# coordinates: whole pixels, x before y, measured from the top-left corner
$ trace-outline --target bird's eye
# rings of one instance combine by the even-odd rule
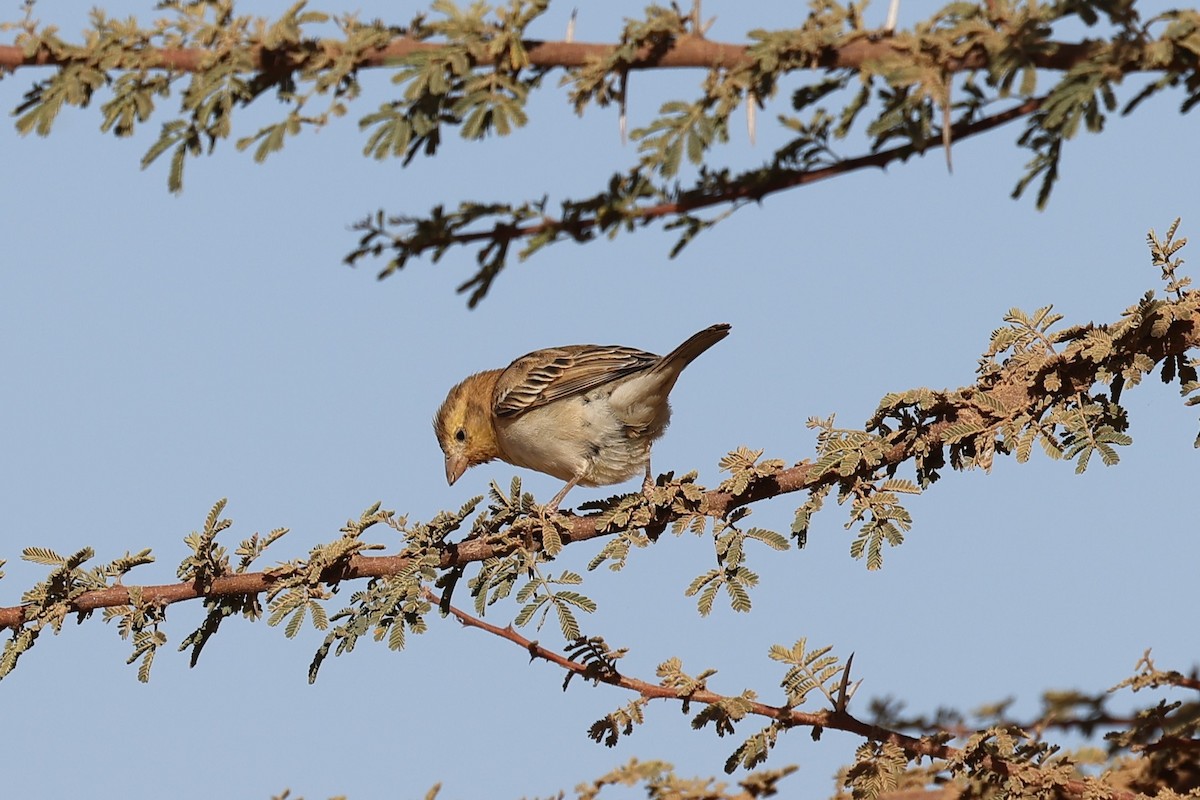
[[[455,439],[459,442],[464,442],[466,438],[466,434],[464,429],[461,428],[456,431],[455,435]]]

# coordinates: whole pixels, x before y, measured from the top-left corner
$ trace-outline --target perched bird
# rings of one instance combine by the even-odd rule
[[[597,486],[624,482],[644,469],[646,486],[650,484],[650,447],[664,432],[670,420],[669,394],[684,367],[730,332],[729,324],[718,324],[696,333],[665,357],[623,346],[575,345],[538,350],[516,359],[508,367],[472,374],[452,389],[434,417],[435,433],[445,456],[446,479],[452,486],[468,468],[496,459],[557,477],[567,482],[546,508],[553,511],[574,485]]]

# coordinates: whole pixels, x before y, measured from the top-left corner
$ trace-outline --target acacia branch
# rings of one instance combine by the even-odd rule
[[[676,688],[627,676],[614,671],[595,672],[585,664],[572,660],[523,636],[510,626],[498,627],[451,605],[448,612],[465,626],[476,628],[516,644],[533,657],[543,659],[569,672],[635,692],[647,699],[683,700],[711,705],[727,701],[730,697],[705,689],[698,689],[682,695]],[[944,759],[954,757],[957,751],[953,748],[867,724],[844,712],[829,710],[810,712],[752,701],[746,701],[751,713],[782,722],[788,726],[826,727],[860,734],[869,739],[894,743],[912,754]],[[423,589],[426,599],[435,605],[441,605],[441,599],[429,589]]]
[[[894,162],[903,161],[928,149],[939,148],[950,142],[958,142],[1033,113],[1041,107],[1045,98],[1031,98],[1002,112],[981,119],[956,123],[949,128],[949,136],[929,141],[922,148],[912,143],[844,160],[821,168],[804,170],[772,169],[764,181],[732,181],[726,190],[714,192],[696,190],[683,193],[678,200],[654,204],[628,213],[627,220],[642,223],[701,210],[728,203],[742,201],[760,201],[768,195],[872,167],[882,169]],[[545,217],[542,222],[526,225],[498,224],[487,230],[451,234],[443,237],[427,237],[420,240],[420,250],[487,241],[502,243],[535,237],[545,233],[565,232],[577,237],[586,234],[602,223],[598,215],[567,220]],[[392,247],[417,252],[414,240],[393,235]]]
[[[925,757],[946,761],[963,759],[964,751],[928,737],[914,737],[860,720],[843,709],[827,709],[811,712],[736,698],[748,708],[749,713],[776,721],[787,727],[825,728],[853,733],[869,741],[896,745],[910,757]],[[736,699],[704,688],[682,693],[677,688],[630,677],[611,670],[597,671],[582,663],[572,660],[521,635],[510,626],[498,627],[449,604],[448,611],[463,625],[481,630],[515,644],[534,658],[539,658],[579,676],[635,692],[645,699],[659,699],[717,705]],[[985,755],[974,762],[978,767],[1006,777],[1014,775],[1021,766],[990,755]],[[1078,779],[1062,783],[1065,793],[1072,797],[1094,797],[1095,787]],[[1116,791],[1107,796],[1112,800],[1133,800],[1135,793],[1128,791]],[[424,597],[434,605],[441,606],[441,599],[427,588],[423,588]]]
[[[750,45],[718,42],[692,36],[674,38],[667,47],[644,47],[638,51],[631,69],[694,68],[716,69],[743,66],[751,62]],[[609,57],[621,46],[617,44],[556,41],[528,39],[521,42],[530,66],[541,69],[578,68]],[[891,38],[861,38],[841,45],[824,47],[809,56],[806,69],[858,69],[868,62],[912,54],[909,48],[897,45]],[[249,50],[249,61],[256,69],[276,71],[286,67],[298,68],[318,56],[323,60],[336,58],[344,52],[342,44],[333,40],[309,40],[269,49],[257,44]],[[1109,46],[1103,41],[1086,40],[1079,42],[1046,41],[1039,50],[1028,54],[1031,63],[1041,69],[1064,71],[1095,56]],[[138,61],[149,68],[180,72],[198,72],[210,65],[218,52],[202,48],[147,48],[137,50]],[[381,68],[394,66],[398,60],[415,54],[436,52],[446,45],[399,36],[384,47],[367,49],[358,54],[358,68]],[[88,60],[83,50],[57,53],[42,47],[30,55],[19,45],[0,45],[0,68],[11,70],[24,67],[57,67]],[[975,70],[988,66],[987,54],[980,48],[963,57],[946,59],[944,66],[951,72]],[[1139,61],[1140,53],[1131,49],[1127,59],[1128,71],[1150,70]],[[478,54],[474,59],[475,66],[494,66],[494,60]],[[1152,69],[1169,71],[1173,66],[1165,64]]]
[[[1084,345],[1076,340],[1064,352],[1048,354],[1035,369],[1025,365],[969,387],[938,393],[932,421],[915,431],[898,430],[877,460],[865,461],[852,474],[844,475],[831,471],[818,472],[810,460],[753,479],[739,494],[720,488],[706,491],[699,505],[699,514],[721,519],[735,509],[764,499],[859,480],[869,480],[922,454],[946,446],[951,427],[980,422],[991,436],[1004,420],[987,416],[974,396],[989,395],[1010,415],[1034,412],[1049,393],[1043,388],[1051,375],[1062,385],[1052,395],[1068,398],[1090,390],[1100,372],[1119,376],[1127,360],[1141,353],[1157,364],[1200,347],[1200,295],[1193,291],[1174,301],[1162,301],[1176,316],[1176,321],[1160,331],[1158,314],[1150,314],[1122,334],[1107,357],[1097,363],[1079,354]],[[270,591],[292,573],[288,567],[271,570],[220,576],[203,585],[193,582],[139,587],[142,604],[162,606],[193,599],[256,594]],[[385,556],[355,555],[322,573],[319,581],[332,585],[346,581],[397,575],[412,566],[411,555],[403,553]],[[513,552],[524,544],[519,541],[478,537],[441,545],[438,568],[446,571]],[[620,527],[603,524],[599,513],[580,516],[568,512],[558,515],[564,545],[619,533]],[[81,593],[71,600],[67,613],[86,614],[101,608],[130,604],[129,589],[121,585]],[[0,628],[16,629],[36,618],[37,607],[26,605],[0,608]],[[655,536],[686,514],[663,507],[652,507],[653,518],[645,530]]]

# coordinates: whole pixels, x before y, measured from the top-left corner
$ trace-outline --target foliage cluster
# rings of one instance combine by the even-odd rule
[[[549,0],[509,0],[508,5],[435,3],[404,27],[313,10],[300,1],[273,20],[237,14],[233,0],[161,3],[165,15],[146,26],[94,10],[82,43],[69,42],[30,15],[4,26],[17,31],[13,45],[0,49],[0,69],[52,64],[54,73],[35,82],[16,112],[18,130],[47,136],[65,106],[88,107],[101,95],[102,131],[128,137],[176,95],[179,105],[143,158],[143,167],[169,154],[168,186],[180,191],[187,158],[203,155],[234,135],[234,112],[272,94],[289,109],[282,118],[234,141],[260,162],[282,148],[288,138],[343,118],[361,94],[360,71],[375,67],[391,68],[397,95],[360,117],[365,155],[380,159],[435,156],[450,130],[471,141],[511,133],[527,124],[527,100],[552,70],[562,70],[561,83],[575,111],[618,103],[624,131],[624,104],[634,72],[671,66],[702,67],[706,72],[696,99],[666,101],[655,117],[629,133],[638,146],[637,160],[589,197],[562,199],[552,214],[549,197],[524,201],[466,200],[451,210],[437,205],[425,215],[377,213],[358,222],[361,239],[345,261],[388,255],[382,278],[424,254],[437,260],[456,245],[474,249],[478,271],[459,286],[473,305],[485,296],[519,242],[522,259],[557,241],[582,242],[661,222],[679,234],[673,253],[736,209],[783,190],[854,170],[900,160],[952,142],[1024,116],[1019,143],[1032,153],[1013,195],[1037,183],[1039,206],[1048,201],[1066,142],[1081,130],[1098,132],[1118,106],[1118,87],[1130,75],[1148,76],[1120,110],[1128,114],[1153,94],[1181,88],[1183,113],[1200,101],[1200,13],[1176,9],[1143,20],[1133,0],[954,2],[905,32],[868,28],[862,4],[816,0],[799,28],[749,31],[747,44],[710,43],[698,11],[650,5],[643,18],[627,20],[619,42],[604,46],[534,40],[528,33],[549,8]],[[719,146],[728,142],[733,115],[744,106],[753,134],[758,111],[775,102],[787,80],[798,77],[787,111],[776,116],[785,141],[760,167],[740,172],[719,165]],[[1080,42],[1060,41],[1055,34],[1080,23],[1100,36]],[[868,152],[854,157],[838,153],[838,142],[862,142]],[[724,206],[714,217],[701,212]]]
[[[648,491],[584,505],[581,514],[547,513],[517,482],[419,524],[375,504],[343,526],[337,538],[266,569],[255,567],[288,531],[250,535],[230,552],[220,538],[231,526],[221,500],[186,542],[174,585],[130,585],[124,578],[155,560],[148,549],[96,565],[91,547],[66,555],[31,546],[21,556],[49,572],[0,615],[9,635],[0,658],[0,679],[8,675],[46,632],[101,614],[131,646],[129,660],[148,681],[173,603],[200,599],[207,614],[179,643],[193,664],[226,619],[241,615],[298,636],[308,625],[324,636],[308,668],[313,681],[328,656],[349,654],[366,637],[400,651],[439,614],[504,640],[564,670],[563,684],[606,684],[635,696],[588,727],[589,738],[609,746],[634,733],[657,699],[677,704],[695,728],[737,738],[725,770],[757,770],[791,729],[848,731],[863,741],[840,784],[856,800],[923,790],[959,797],[1200,797],[1198,677],[1156,667],[1147,652],[1132,677],[1106,692],[1048,694],[1036,719],[1016,720],[1005,705],[967,716],[908,717],[894,702],[858,703],[849,658],[802,639],[768,649],[780,675],[771,705],[754,689],[719,694],[710,684],[715,671],[665,657],[652,680],[623,672],[625,651],[587,628],[597,603],[583,592],[584,573],[606,566],[616,573],[667,533],[711,541],[714,564],[681,588],[708,615],[722,597],[735,612],[748,612],[761,577],[750,560],[806,544],[814,517],[831,495],[846,509],[851,555],[875,570],[914,526],[901,498],[929,490],[945,470],[990,469],[998,455],[1025,462],[1037,449],[1084,472],[1097,459],[1110,466],[1132,441],[1122,395],[1153,373],[1199,403],[1200,298],[1181,273],[1176,225],[1148,242],[1166,292],[1148,292],[1112,323],[1065,326],[1051,307],[1010,311],[987,345],[971,385],[951,390],[916,388],[887,394],[862,428],[840,428],[833,416],[808,420],[817,437],[814,456],[794,464],[743,446],[720,461],[728,477],[712,490],[696,484],[696,474],[662,475]],[[237,14],[232,0],[168,0],[151,26],[94,11],[82,42],[70,42],[31,16],[9,24],[15,44],[0,47],[0,69],[48,68],[16,111],[18,130],[48,136],[63,108],[100,105],[103,131],[127,137],[177,99],[142,163],[169,158],[168,186],[180,191],[186,163],[234,137],[234,114],[265,96],[284,101],[284,117],[233,141],[261,162],[296,135],[345,117],[360,95],[362,69],[391,69],[396,94],[359,118],[366,157],[412,159],[436,155],[451,129],[470,140],[512,133],[527,124],[527,100],[556,69],[573,109],[618,105],[623,129],[630,82],[638,71],[683,66],[705,70],[697,97],[665,102],[655,117],[628,134],[637,144],[636,161],[587,198],[514,202],[470,201],[417,216],[379,213],[359,224],[361,239],[347,261],[388,254],[387,276],[422,254],[438,258],[456,245],[475,248],[478,272],[459,287],[478,303],[504,268],[516,242],[522,259],[559,240],[585,241],[662,222],[679,234],[675,252],[729,212],[780,190],[920,154],[1022,117],[1031,160],[1014,193],[1037,183],[1039,205],[1048,201],[1065,143],[1081,130],[1099,131],[1119,105],[1119,84],[1133,74],[1148,76],[1120,110],[1128,114],[1153,93],[1178,88],[1184,113],[1200,100],[1200,13],[1180,9],[1142,20],[1132,0],[952,3],[906,32],[868,28],[860,5],[818,0],[795,30],[749,31],[745,45],[710,42],[697,10],[651,6],[609,46],[540,41],[528,35],[550,0],[513,0],[501,7],[436,0],[431,11],[402,27],[326,14],[299,2],[272,21]],[[651,798],[767,798],[792,768],[746,773],[737,788],[680,778],[668,764],[632,762],[576,790],[588,800],[615,786],[642,785]],[[746,108],[748,124],[787,90],[791,101],[777,120],[785,141],[756,169],[738,172],[718,164],[736,112]],[[753,502],[803,491],[788,534],[747,525]],[[553,566],[574,543],[604,539],[585,571]],[[1124,691],[1156,694],[1133,715],[1110,712],[1111,698]],[[516,630],[553,621],[562,637],[557,649],[526,638]],[[1051,734],[1103,735],[1104,746],[1066,747]],[[1078,43],[1054,38],[1074,22],[1098,34]],[[857,141],[866,152],[847,158],[837,148]],[[330,604],[348,583],[357,587],[339,608]],[[455,592],[469,594],[471,612],[453,604]],[[498,611],[510,622],[501,627],[484,619]],[[386,530],[392,545],[368,540]]]
[[[220,500],[186,541],[189,551],[175,572],[180,584],[150,587],[124,584],[128,573],[155,560],[147,549],[91,568],[92,548],[65,556],[32,546],[21,557],[51,568],[46,578],[22,594],[21,605],[0,610],[0,623],[12,631],[0,659],[0,679],[12,671],[45,629],[58,633],[69,614],[83,621],[99,610],[131,644],[140,680],[148,681],[171,603],[201,598],[208,614],[180,643],[195,666],[203,648],[228,617],[262,618],[294,638],[308,624],[325,634],[308,672],[314,681],[326,656],[350,653],[365,634],[397,651],[426,629],[433,610],[513,643],[565,670],[564,690],[575,676],[633,691],[638,697],[592,724],[589,736],[611,747],[643,722],[650,699],[675,699],[686,714],[697,703],[691,726],[731,736],[752,716],[769,720],[732,749],[726,771],[761,767],[782,734],[795,727],[849,730],[865,740],[842,783],[855,798],[874,798],[910,786],[950,783],[966,794],[1110,797],[1139,780],[1184,794],[1197,776],[1181,767],[1195,746],[1200,703],[1162,701],[1125,720],[1103,711],[1106,696],[1049,695],[1043,718],[1021,726],[997,710],[976,726],[960,718],[906,719],[887,703],[872,705],[873,722],[851,715],[851,662],[804,641],[772,646],[767,657],[785,666],[778,705],[764,704],[754,689],[731,695],[710,691],[711,668],[690,675],[677,658],[663,661],[653,682],[625,675],[618,664],[627,652],[585,632],[580,615],[594,613],[598,604],[580,591],[585,578],[572,569],[548,570],[572,542],[608,537],[587,568],[624,569],[635,550],[648,548],[666,531],[709,539],[717,566],[697,576],[685,590],[706,616],[723,590],[733,611],[747,612],[760,575],[748,566],[752,541],[782,553],[792,544],[784,534],[744,525],[754,500],[795,491],[807,491],[790,534],[803,547],[813,516],[833,489],[849,508],[850,552],[873,570],[882,566],[883,544],[899,545],[913,521],[898,499],[932,486],[947,463],[954,469],[990,468],[997,454],[1027,461],[1036,442],[1049,457],[1070,459],[1083,472],[1094,455],[1111,465],[1131,439],[1120,395],[1155,370],[1193,404],[1200,402],[1197,360],[1188,356],[1200,343],[1200,298],[1182,274],[1175,223],[1163,237],[1149,233],[1150,252],[1168,290],[1163,298],[1149,291],[1115,323],[1054,328],[1061,318],[1047,307],[1030,314],[1013,309],[979,361],[977,383],[957,390],[916,389],[887,395],[863,430],[839,429],[831,419],[809,421],[818,433],[815,457],[793,466],[742,447],[720,461],[729,476],[713,491],[697,486],[694,475],[663,475],[648,491],[592,503],[588,515],[548,513],[514,480],[508,493],[493,485],[484,509],[481,496],[426,523],[413,523],[376,504],[342,526],[341,537],[258,573],[249,570],[287,530],[245,538],[231,555],[217,538],[231,526]],[[1146,656],[1139,674],[1116,689],[1200,688],[1200,679],[1157,670]],[[1108,752],[1064,751],[1044,737],[1048,728],[1107,733]],[[561,654],[515,631],[532,623],[539,630],[553,616],[564,640]],[[387,547],[364,538],[382,525],[401,537],[400,552],[386,557],[366,554]],[[331,613],[327,606],[343,583],[366,579],[344,607]],[[514,600],[511,625],[502,628],[482,620],[490,609]],[[453,593],[469,568],[475,573],[465,582],[475,613],[452,606]],[[1107,771],[1097,778],[1087,768],[1098,763]]]

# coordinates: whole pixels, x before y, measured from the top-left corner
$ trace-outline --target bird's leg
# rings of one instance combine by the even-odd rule
[[[549,503],[539,508],[535,506],[534,511],[543,526],[552,525],[561,530],[566,530],[560,521],[551,521],[550,517],[557,514],[559,505],[570,490],[579,483],[585,474],[581,472],[566,483],[563,487],[552,499]],[[528,551],[533,552],[533,528],[525,527],[525,547]],[[530,580],[535,577],[534,563],[531,562],[528,569]]]
[[[564,486],[544,508],[544,513],[549,514],[556,512],[560,503],[571,489],[576,486],[583,477],[583,473],[580,473],[568,481]]]
[[[650,491],[655,485],[652,477],[650,461],[647,460],[645,473],[642,491],[643,495],[648,495]]]

